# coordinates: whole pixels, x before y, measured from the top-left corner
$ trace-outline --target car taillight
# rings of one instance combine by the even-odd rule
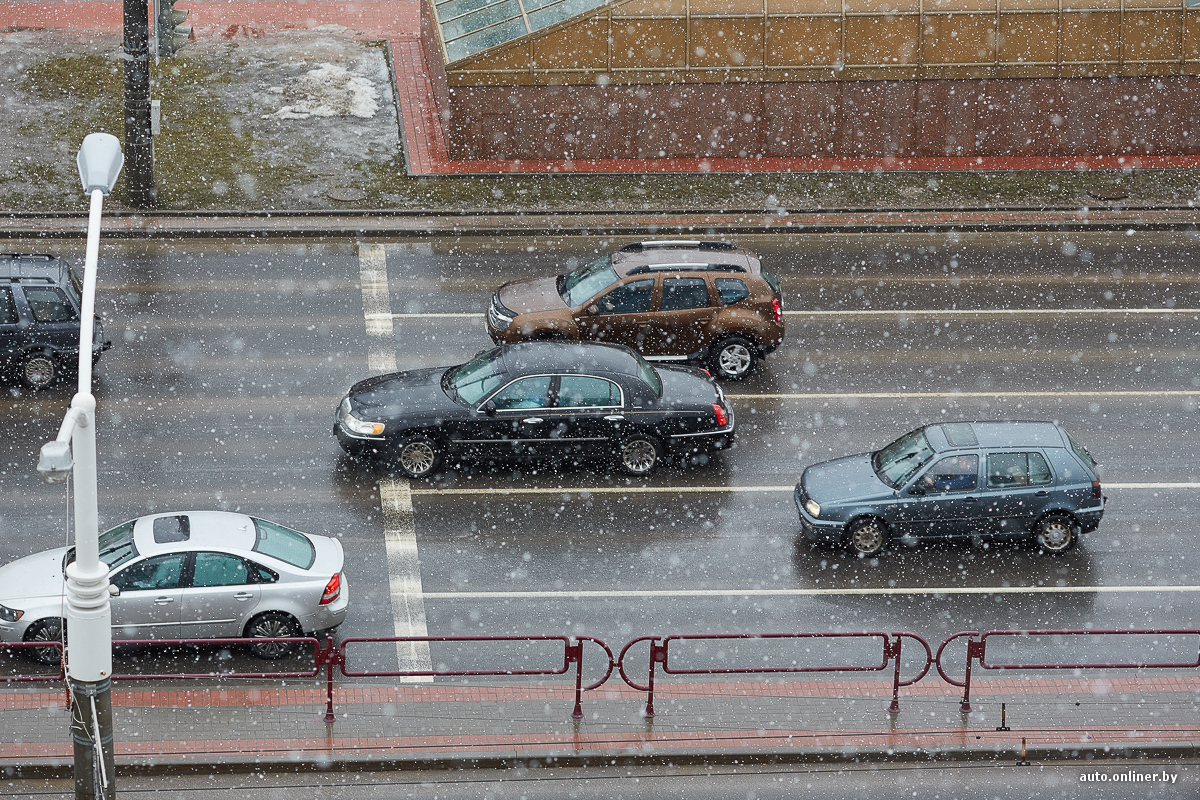
[[[728,424],[728,418],[725,410],[720,404],[713,404],[712,407],[715,413],[718,426],[723,427]]]
[[[337,599],[340,595],[340,573],[334,575],[328,582],[324,590],[320,603],[322,605],[330,603]]]
[[[698,367],[699,371],[703,373],[706,376],[711,378],[711,372],[708,370],[704,368],[700,367]]]
[[[772,311],[774,318],[777,323],[782,322],[783,318],[781,300],[778,298],[774,298],[772,302]]]
[[[1092,481],[1092,497],[1098,499],[1102,498],[1102,491],[1101,484],[1099,480]]]

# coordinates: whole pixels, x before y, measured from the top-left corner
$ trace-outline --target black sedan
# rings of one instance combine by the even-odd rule
[[[624,473],[641,477],[654,471],[664,456],[728,447],[734,437],[735,416],[717,383],[703,370],[681,365],[652,366],[635,352],[623,346],[558,342],[535,342],[503,346],[480,353],[464,365],[392,373],[369,378],[354,385],[336,410],[335,435],[347,453],[393,464],[412,479],[430,475],[443,463],[463,460],[494,461],[515,456],[571,459],[612,458]]]

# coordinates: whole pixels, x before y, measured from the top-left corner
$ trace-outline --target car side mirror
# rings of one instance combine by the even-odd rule
[[[110,584],[108,589],[110,597],[120,597],[121,593],[120,587],[114,584]]]
[[[599,309],[597,305],[592,305],[585,308],[585,313],[589,315],[595,315],[599,313]]]
[[[489,402],[481,406],[479,410],[485,415],[490,417],[495,415],[496,411],[495,406],[490,402]]]
[[[926,492],[925,488],[919,484],[914,484],[909,490],[909,495],[920,496],[925,496]]]

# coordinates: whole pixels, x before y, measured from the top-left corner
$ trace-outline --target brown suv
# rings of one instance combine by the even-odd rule
[[[656,241],[629,244],[565,275],[503,284],[494,294],[486,316],[488,333],[496,344],[553,339],[610,342],[632,347],[651,360],[703,360],[718,377],[737,381],[750,373],[758,359],[780,346],[784,332],[781,293],[777,281],[761,268],[757,255],[726,242]]]

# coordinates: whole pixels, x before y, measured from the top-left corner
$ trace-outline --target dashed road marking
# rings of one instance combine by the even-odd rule
[[[385,478],[379,485],[395,635],[399,637],[421,637],[428,636],[422,589],[413,510],[408,480]],[[368,368],[373,373],[396,371],[395,343],[384,246],[360,244],[361,287],[368,340]],[[400,671],[430,671],[432,666],[428,642],[397,643],[397,657]],[[431,677],[402,677],[400,682],[431,682]]]

